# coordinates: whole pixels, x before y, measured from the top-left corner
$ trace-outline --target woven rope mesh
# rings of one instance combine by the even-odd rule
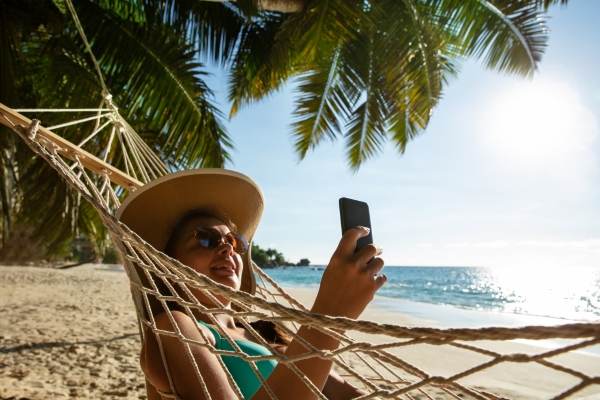
[[[272,398],[276,398],[258,371],[255,362],[269,358],[288,365],[312,390],[316,398],[325,398],[293,363],[311,357],[331,358],[335,370],[349,382],[369,392],[361,399],[380,398],[421,399],[454,398],[494,399],[503,398],[477,385],[479,376],[519,376],[525,369],[548,379],[559,375],[568,376],[569,386],[554,395],[556,399],[570,397],[591,386],[600,384],[600,376],[568,366],[561,358],[567,354],[600,343],[600,324],[596,323],[555,326],[532,326],[519,328],[448,329],[414,328],[312,314],[301,304],[288,294],[260,268],[253,265],[258,282],[255,296],[219,284],[159,252],[142,240],[113,216],[125,191],[110,182],[109,173],[103,169],[98,176],[86,169],[81,161],[83,156],[66,152],[39,132],[35,123],[30,126],[16,125],[4,116],[14,130],[98,211],[124,261],[138,318],[142,339],[154,334],[159,343],[163,337],[174,337],[184,343],[195,370],[197,380],[203,383],[203,378],[189,350],[195,346],[206,348],[215,354],[239,357],[251,362],[253,369]],[[216,350],[210,343],[202,329],[198,329],[204,340],[191,340],[178,330],[158,330],[154,316],[164,311],[172,321],[172,311],[175,306],[194,320],[194,312],[208,315],[219,332],[233,347],[233,351]],[[248,323],[257,320],[272,321],[296,340],[303,342],[306,349],[303,354],[288,359],[277,351]],[[271,356],[247,356],[214,316],[217,312],[232,315],[258,342],[271,351]],[[518,339],[540,340],[569,339],[563,347],[534,353],[504,353],[499,345],[502,341]],[[336,351],[321,351],[305,342],[295,333],[302,324],[339,339],[341,344]],[[203,294],[219,304],[216,294],[231,299],[233,307],[206,308],[197,299],[197,294]],[[426,348],[430,350],[433,345],[436,356],[425,361],[417,355]],[[217,357],[239,397],[243,396],[221,359]],[[166,398],[178,398],[170,375],[171,390],[161,393]],[[162,360],[168,375],[170,369],[162,352]],[[332,328],[347,331],[344,335],[337,334]]]

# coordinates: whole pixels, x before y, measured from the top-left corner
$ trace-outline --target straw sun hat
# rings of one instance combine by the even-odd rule
[[[226,214],[237,227],[237,233],[244,235],[251,242],[262,215],[264,207],[264,199],[261,189],[254,180],[238,172],[215,168],[206,168],[178,172],[166,175],[148,183],[128,196],[117,211],[116,217],[157,250],[164,251],[173,229],[185,215],[194,210],[217,210]],[[255,286],[254,275],[251,271],[250,247],[247,252],[241,256],[244,266],[240,290],[254,294]]]

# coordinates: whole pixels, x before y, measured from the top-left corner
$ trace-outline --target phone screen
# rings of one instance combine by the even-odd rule
[[[364,247],[365,245],[373,243],[373,238],[368,203],[347,198],[340,198],[339,202],[341,225],[343,234],[349,229],[358,226],[362,226],[370,228],[371,230],[368,235],[359,239],[355,249],[355,253]]]

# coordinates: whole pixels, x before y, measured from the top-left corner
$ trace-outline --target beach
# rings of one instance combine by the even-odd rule
[[[144,378],[139,366],[139,333],[126,275],[117,267],[96,264],[60,270],[30,267],[0,267],[0,398],[31,399],[65,398],[106,399],[118,398],[145,399]],[[551,398],[578,383],[580,379],[537,364],[504,363],[460,380],[462,384],[485,390],[506,398],[525,399]],[[498,315],[491,313],[472,314],[438,306],[431,308],[423,306],[418,312],[402,313],[408,307],[413,311],[416,304],[377,298],[363,315],[363,319],[412,327],[446,327],[449,320],[473,326],[473,321],[502,322]],[[490,357],[447,346],[418,345],[392,350],[400,357],[432,375],[449,376],[486,361]],[[591,376],[600,376],[600,358],[595,354],[572,353],[551,358],[554,363],[580,371]],[[548,351],[547,343],[536,346],[529,342],[477,342],[478,346],[504,354],[516,353],[535,354]],[[311,289],[288,289],[289,293],[308,307],[317,292]],[[600,385],[593,385],[575,394],[570,398],[600,399]],[[349,335],[357,340],[380,344],[386,338],[354,332]],[[518,319],[512,320],[514,325],[523,324]],[[359,367],[358,371],[365,374],[370,372]],[[445,398],[441,393],[434,398]]]
[[[140,342],[135,313],[125,273],[112,271],[105,266],[59,270],[30,267],[0,267],[0,398],[52,399],[69,398],[96,399],[110,399],[115,398],[134,399],[145,398],[145,392],[143,375],[139,367],[139,354]]]

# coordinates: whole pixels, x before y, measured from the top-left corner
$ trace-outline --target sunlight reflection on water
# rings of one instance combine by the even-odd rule
[[[465,267],[386,267],[384,271],[388,278],[386,285],[377,292],[379,296],[401,299],[432,304],[443,304],[461,308],[519,314],[546,316],[565,319],[590,321],[600,319],[600,268],[595,267],[559,268],[513,268],[505,267],[487,268]],[[280,284],[285,286],[317,288],[323,273],[322,267],[304,268],[273,269],[265,271]]]
[[[503,311],[510,312],[550,316],[569,319],[575,319],[596,320],[600,315],[600,271],[596,268],[585,268],[581,267],[571,269],[551,268],[547,269],[535,268],[494,268],[489,270],[498,286],[497,292],[502,297],[508,300],[504,305]]]

